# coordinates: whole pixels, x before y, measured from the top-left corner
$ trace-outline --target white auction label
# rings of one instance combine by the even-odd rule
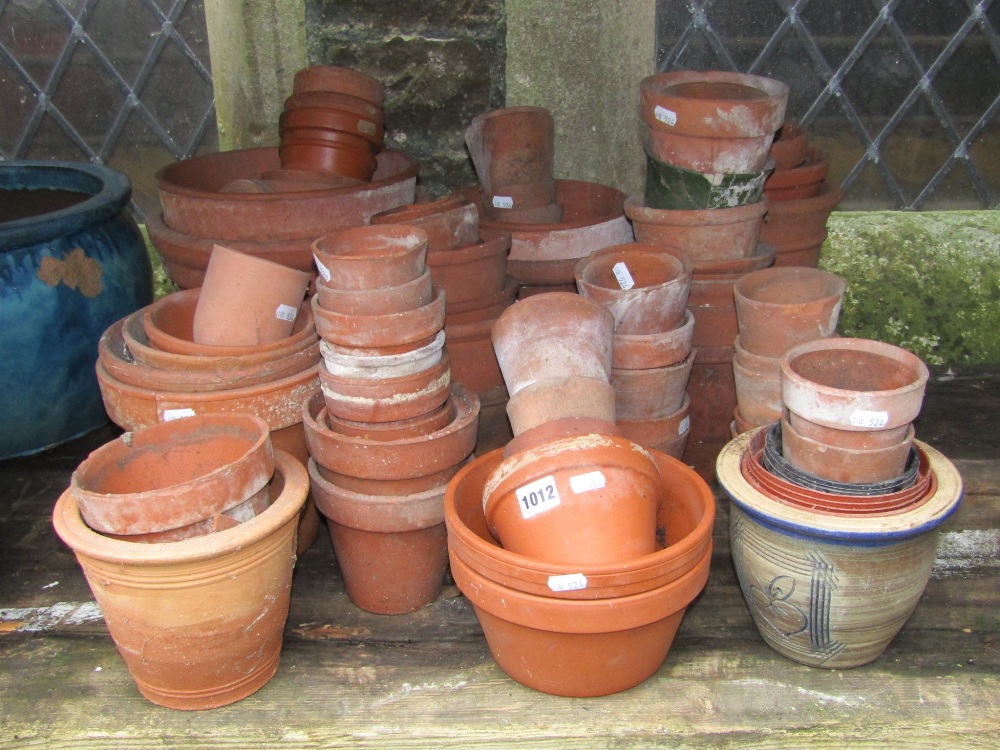
[[[618,262],[611,268],[622,290],[627,290],[633,288],[635,282],[625,263],[623,262]]]
[[[279,304],[276,310],[276,318],[293,323],[297,317],[298,309],[294,307],[284,304]]]
[[[682,435],[689,431],[690,427],[690,417],[686,416],[680,423],[678,427],[678,435]]]
[[[654,108],[654,116],[656,120],[664,123],[670,126],[676,125],[677,119],[677,113],[659,105]]]
[[[518,488],[515,493],[518,501],[518,505],[523,518],[527,519],[558,506],[561,502],[554,478],[550,475]]]
[[[591,490],[604,488],[606,485],[606,481],[605,477],[601,471],[594,471],[571,477],[569,481],[571,488],[575,494],[580,494]]]
[[[504,209],[514,209],[514,201],[512,197],[508,196],[493,196],[492,201],[493,208]]]
[[[314,253],[314,260],[317,267],[319,273],[323,280],[329,282],[331,278],[331,274],[329,270]]]
[[[849,417],[851,426],[878,429],[885,427],[889,420],[889,416],[888,412],[880,411],[854,410]]]
[[[195,416],[195,411],[190,408],[177,408],[175,409],[167,409],[163,411],[162,417],[165,422],[188,417]]]
[[[580,572],[575,574],[555,575],[548,576],[548,587],[554,592],[568,591],[586,589],[588,582],[586,576]]]

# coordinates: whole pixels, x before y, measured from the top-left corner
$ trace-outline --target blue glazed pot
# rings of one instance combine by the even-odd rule
[[[132,192],[127,177],[113,169],[85,163],[14,161],[0,163],[0,416],[0,459],[33,453],[86,433],[105,424],[107,420],[95,373],[98,341],[103,331],[118,319],[152,302],[152,269],[142,236],[134,220],[124,210]]]

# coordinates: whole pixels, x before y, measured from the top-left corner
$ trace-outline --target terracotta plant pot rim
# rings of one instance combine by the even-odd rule
[[[930,446],[918,440],[913,441],[927,456],[937,480],[937,489],[927,501],[907,512],[876,517],[879,523],[873,524],[873,516],[822,516],[804,509],[788,506],[762,493],[750,485],[742,473],[740,466],[751,439],[764,427],[740,435],[724,446],[716,461],[716,472],[720,484],[734,503],[765,526],[801,536],[814,537],[847,543],[884,544],[911,538],[936,528],[957,510],[963,495],[962,480],[956,468],[945,456]]]
[[[557,201],[560,205],[564,204],[566,193],[574,191],[588,193],[609,191],[614,198],[620,197],[620,201],[614,199],[615,208],[600,213],[588,214],[576,219],[547,224],[500,222],[481,218],[480,227],[512,233],[516,239],[519,235],[539,237],[560,231],[590,227],[612,221],[622,215],[622,206],[626,198],[625,194],[609,186],[585,181],[556,179]],[[473,189],[470,197],[476,205],[481,205],[482,192]]]
[[[513,302],[518,292],[520,285],[517,279],[507,275],[503,289],[489,296],[456,303],[449,303],[446,298],[446,315],[456,315],[486,309],[505,302]],[[450,331],[452,327],[448,322],[446,316],[446,324]]]
[[[458,192],[437,200],[421,203],[411,203],[381,212],[372,217],[371,224],[396,223],[384,220],[403,216],[415,219],[421,219],[433,217],[450,210],[472,204],[465,196]],[[404,221],[400,223],[408,223]]]
[[[427,305],[403,312],[380,315],[357,315],[337,313],[322,309],[316,296],[311,298],[314,319],[318,322],[317,331],[326,340],[339,345],[351,347],[382,346],[380,340],[387,337],[392,339],[393,344],[405,344],[420,341],[437,334],[445,324],[445,308],[444,293],[440,286],[434,283],[432,301]]]
[[[384,98],[384,88],[380,81],[362,72],[345,67],[321,64],[316,64],[297,70],[293,80],[293,91],[298,94],[307,91],[328,91],[356,97],[380,107]]]
[[[641,194],[627,198],[624,204],[625,213],[630,220],[653,224],[665,223],[675,226],[688,226],[692,227],[717,226],[749,221],[762,216],[768,212],[769,202],[765,195],[759,202],[730,208],[702,209],[659,209],[647,207]],[[695,263],[695,273],[699,272],[699,264]]]
[[[818,147],[808,147],[806,153],[806,160],[799,166],[787,169],[774,171],[766,182],[764,187],[764,191],[789,188],[822,181],[829,170],[831,159],[830,153]]]
[[[647,369],[674,365],[686,358],[693,350],[692,339],[694,327],[694,317],[690,310],[686,311],[681,325],[671,331],[659,332],[647,334],[614,334],[612,341],[612,353],[611,368],[616,369]],[[674,352],[675,347],[668,347],[666,343],[676,341],[681,343],[674,354],[656,354],[666,349]]]
[[[308,496],[309,479],[305,467],[292,456],[277,449],[275,455],[275,473],[283,479],[283,491],[263,513],[234,527],[202,536],[179,541],[150,544],[122,541],[99,534],[85,525],[71,489],[67,489],[56,504],[53,520],[57,533],[75,551],[102,561],[140,566],[158,566],[164,563],[193,562],[214,558],[254,544],[269,535],[274,529],[292,521],[300,512]]]
[[[324,365],[331,374],[343,377],[360,377],[382,377],[391,372],[396,376],[404,374],[412,368],[416,371],[439,361],[446,339],[445,334],[442,329],[434,335],[430,342],[412,350],[388,354],[372,354],[370,350],[363,347],[345,347],[320,340],[319,350],[324,360]]]
[[[783,219],[787,217],[826,212],[831,212],[840,203],[844,196],[843,190],[838,186],[832,185],[828,182],[824,182],[818,196],[782,201],[770,201],[768,210],[769,218],[766,222],[771,219]]]
[[[475,244],[443,251],[427,253],[427,265],[432,268],[445,267],[465,263],[509,252],[511,240],[511,234],[503,234],[494,238]]]
[[[775,307],[780,309],[801,308],[807,311],[815,307],[822,307],[827,301],[841,298],[847,286],[843,278],[833,273],[814,268],[802,267],[778,267],[755,271],[740,277],[734,284],[735,303],[738,308],[741,302],[758,307]],[[792,287],[791,292],[804,280],[809,281],[823,282],[823,292],[808,299],[789,300],[771,299],[761,299],[757,294],[760,288],[756,285],[774,278],[775,282],[787,284]]]

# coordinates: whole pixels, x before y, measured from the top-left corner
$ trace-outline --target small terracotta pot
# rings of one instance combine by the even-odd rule
[[[252,346],[262,343],[271,343],[288,337],[291,333],[310,282],[310,276],[303,272],[217,245],[213,250],[195,310],[192,327],[193,341],[198,344],[221,346]]]
[[[769,154],[775,163],[775,171],[786,170],[800,166],[806,158],[807,138],[806,129],[797,123],[786,120],[775,134],[770,149]]]
[[[328,413],[341,419],[363,422],[389,422],[409,419],[423,415],[438,408],[448,400],[450,392],[450,359],[445,351],[438,362],[423,371],[392,378],[374,380],[370,378],[348,378],[330,374],[325,367],[319,367],[319,377]]]
[[[685,396],[688,381],[695,357],[690,355],[681,362],[668,367],[645,369],[612,369],[610,383],[615,393],[615,419],[638,420],[659,418],[675,412],[679,409]]]
[[[647,208],[640,196],[633,196],[625,201],[625,213],[631,221],[637,242],[673,247],[687,255],[695,265],[695,274],[701,262],[747,258],[753,255],[758,246],[763,218],[769,208],[766,197],[757,203],[730,208],[691,210],[671,210]]]
[[[616,334],[641,334],[672,330],[682,323],[690,290],[692,265],[682,257],[666,253],[655,246],[636,243],[606,247],[579,261],[575,271],[576,284],[581,295],[607,307],[614,317]]]
[[[775,247],[781,260],[776,265],[791,265],[792,256],[796,256],[801,263],[815,267],[819,254],[819,249],[826,237],[826,225],[830,214],[843,198],[843,191],[837,187],[824,182],[817,197],[786,201],[775,201],[770,204],[760,232],[760,240]]]
[[[317,332],[326,342],[347,347],[388,347],[406,345],[432,338],[443,328],[445,320],[444,295],[440,287],[433,286],[432,301],[424,306],[396,313],[366,315],[338,313],[321,308],[317,297],[312,297],[312,310]]]
[[[689,309],[685,314],[682,322],[677,328],[667,331],[633,335],[615,333],[612,342],[612,368],[624,370],[641,370],[672,366],[684,360],[691,353],[695,320]]]
[[[445,485],[467,463],[465,458],[454,465],[430,474],[400,479],[372,479],[356,477],[336,472],[314,462],[317,472],[326,480],[346,490],[364,495],[381,496],[405,496],[420,493]]]
[[[113,639],[141,693],[155,704],[181,709],[205,709],[233,703],[255,692],[268,682],[277,670],[289,601],[296,550],[296,526],[310,487],[305,467],[286,454],[277,451],[272,506],[256,517],[225,531],[169,544],[137,544],[110,539],[87,528],[70,489],[57,501],[52,520],[57,534],[76,554]]]
[[[510,235],[502,235],[483,243],[473,244],[444,252],[428,253],[427,262],[432,278],[445,291],[446,305],[487,298],[503,292],[507,279],[507,257],[510,246]]]
[[[512,397],[521,389],[538,381],[556,377],[577,376],[607,380],[610,374],[612,337],[614,329],[614,318],[605,308],[576,294],[556,292],[534,296],[510,306],[497,320],[492,333],[494,347],[506,385]]]
[[[554,139],[554,121],[548,110],[542,107],[524,106],[498,109],[476,116],[465,132],[465,140],[478,176],[485,192],[496,192],[508,186],[553,181]]]
[[[430,304],[432,297],[432,280],[430,271],[426,268],[423,273],[412,280],[398,285],[359,290],[335,289],[322,282],[317,285],[318,304],[325,310],[346,315],[367,315],[394,314],[408,311]]]
[[[242,503],[266,486],[274,472],[274,458],[267,424],[256,416],[245,414],[205,415],[158,425],[127,434],[97,449],[76,468],[71,479],[71,488],[85,522],[95,531],[118,534],[141,534],[178,528],[210,518]]]
[[[317,239],[312,246],[322,283],[334,289],[361,290],[397,286],[414,280],[424,272],[427,241],[427,235],[423,230],[403,225],[381,225],[377,226],[358,226],[331,233]]]
[[[675,412],[659,417],[644,419],[618,419],[615,424],[621,432],[622,436],[652,451],[657,451],[678,459],[683,455],[691,429],[690,408],[690,397],[685,394],[680,406]]]
[[[641,117],[649,128],[657,131],[656,156],[663,161],[704,173],[747,173],[762,170],[775,133],[783,121],[788,95],[788,86],[776,80],[740,73],[713,71],[675,71],[649,76],[640,82]]]
[[[453,383],[451,401],[455,409],[455,419],[444,428],[429,434],[393,441],[370,440],[340,434],[330,429],[326,420],[325,404],[319,395],[303,406],[302,416],[309,453],[318,464],[334,472],[364,479],[397,480],[428,475],[443,471],[463,461],[473,450],[476,435],[479,404],[477,397],[459,383]]]
[[[788,410],[820,425],[851,431],[879,430],[903,426],[913,421],[919,414],[929,373],[924,362],[907,350],[883,342],[845,337],[818,340],[800,345],[786,353],[782,362],[782,398]]]
[[[358,116],[357,112],[332,108],[303,106],[284,110],[279,119],[279,135],[283,135],[288,130],[321,128],[344,132],[365,139],[377,149],[382,147],[384,140],[384,118]]]
[[[535,381],[510,396],[506,409],[513,432],[515,436],[547,422],[570,417],[589,417],[615,423],[616,396],[614,388],[602,378],[572,376],[551,378]]]
[[[309,91],[333,92],[358,98],[380,107],[384,98],[384,90],[381,83],[372,77],[358,71],[344,67],[324,65],[313,65],[296,71],[293,82],[293,92],[299,94]]]
[[[797,469],[827,480],[848,483],[873,483],[889,481],[903,474],[910,455],[914,435],[914,431],[911,425],[902,441],[895,445],[871,449],[854,449],[833,447],[800,435],[787,420],[782,420],[782,450],[784,458]]]
[[[392,441],[430,434],[445,427],[455,419],[455,406],[449,400],[440,406],[420,415],[406,419],[383,422],[370,422],[340,419],[327,411],[327,423],[330,429],[343,435],[360,437],[366,439],[382,441]]]
[[[846,285],[843,279],[835,274],[810,268],[768,268],[742,276],[734,285],[734,297],[742,347],[749,352],[766,357],[779,357],[797,345],[832,335],[836,328]]]
[[[454,194],[439,200],[426,203],[410,204],[372,215],[370,225],[399,224],[415,226],[425,231],[428,237],[427,249],[428,257],[440,252],[473,245],[479,242],[479,221],[478,212],[474,204],[461,194]]]
[[[442,357],[445,338],[444,331],[439,331],[428,343],[408,350],[386,354],[374,353],[372,349],[360,347],[344,347],[321,340],[319,347],[327,371],[336,376],[348,378],[359,378],[374,381],[405,376],[424,371],[438,363]]]
[[[419,493],[402,496],[371,496],[350,491],[327,481],[319,472],[314,461],[310,460],[309,472],[318,508],[328,520],[328,529],[349,598],[357,606],[367,611],[390,615],[413,612],[432,602],[440,594],[448,561],[443,502],[446,483]]]
[[[771,202],[778,202],[808,198],[812,198],[818,195],[829,171],[831,160],[830,153],[817,147],[811,147],[807,149],[805,162],[796,167],[772,172],[765,182],[764,191]]]

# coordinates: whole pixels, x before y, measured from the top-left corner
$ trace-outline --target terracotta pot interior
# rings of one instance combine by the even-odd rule
[[[792,370],[806,380],[827,387],[850,391],[867,392],[893,390],[911,385],[918,380],[918,372],[894,359],[871,352],[832,349],[804,353],[796,357],[789,363]]]
[[[694,81],[674,84],[663,89],[662,94],[666,96],[693,99],[729,101],[747,101],[770,98],[767,93],[751,86],[729,82],[719,81]]]
[[[595,258],[583,266],[581,278],[586,282],[603,288],[620,291],[622,287],[614,271],[615,266],[620,263],[624,264],[634,282],[633,288],[643,288],[661,285],[677,279],[683,275],[683,266],[678,260],[668,255],[657,255],[648,253],[624,251]]]

